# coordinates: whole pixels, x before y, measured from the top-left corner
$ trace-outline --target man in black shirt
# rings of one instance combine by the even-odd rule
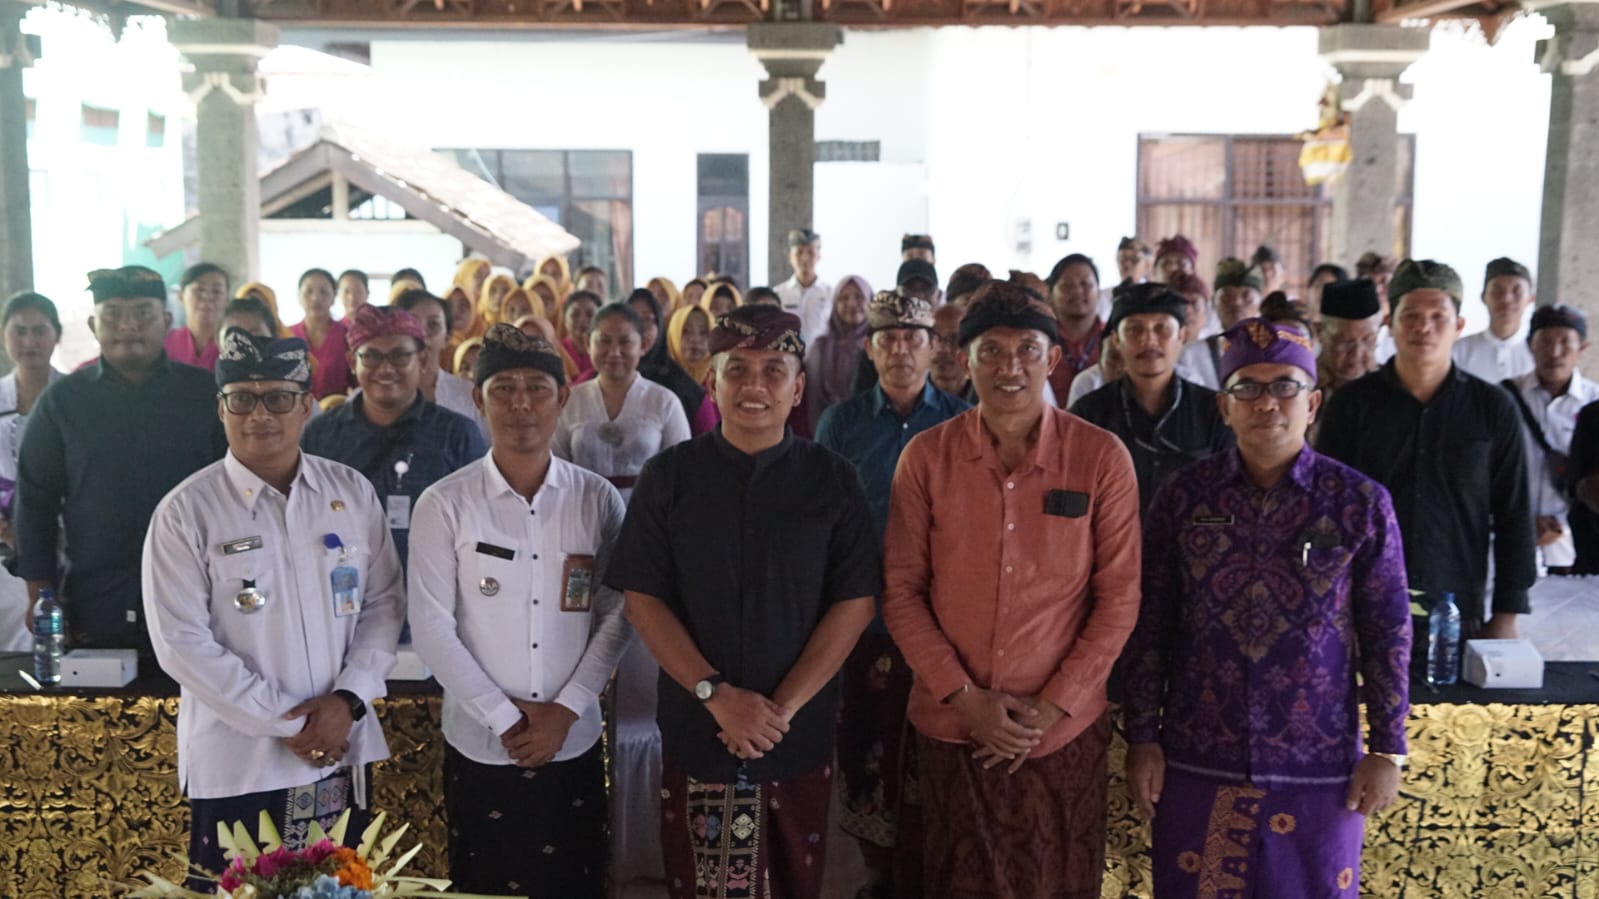
[[[140,265],[89,273],[95,311],[89,324],[101,346],[100,360],[61,379],[41,395],[27,424],[19,454],[16,517],[17,575],[28,582],[31,600],[46,586],[60,588],[72,647],[133,648],[154,655],[142,615],[141,550],[152,513],[165,494],[190,475],[220,458],[227,449],[212,372],[168,360],[162,345],[172,317],[165,309],[166,288],[159,274]],[[65,572],[58,564],[58,544],[65,531]]]
[[[1568,520],[1573,536],[1577,558],[1572,570],[1575,575],[1599,575],[1599,401],[1584,406],[1579,412],[1571,444],[1571,452],[1567,467],[1573,499]]]
[[[660,665],[658,720],[662,736],[662,846],[673,899],[697,895],[695,883],[720,895],[734,882],[759,883],[762,896],[814,899],[820,894],[829,806],[839,670],[871,619],[881,582],[877,533],[859,479],[847,461],[813,444],[794,438],[784,423],[804,392],[799,317],[771,306],[741,306],[720,320],[711,335],[716,399],[724,419],[718,429],[662,452],[644,466],[605,583],[626,593],[628,617]]]
[[[1341,388],[1327,405],[1316,449],[1378,480],[1391,492],[1403,539],[1410,588],[1432,595],[1454,592],[1461,611],[1465,637],[1510,638],[1516,635],[1515,615],[1529,613],[1528,590],[1536,578],[1534,535],[1519,414],[1507,393],[1454,367],[1451,352],[1465,323],[1459,312],[1463,286],[1450,267],[1430,260],[1405,260],[1387,286],[1397,355],[1378,370]],[[1484,624],[1490,536],[1495,560],[1491,616]],[[1418,628],[1418,644],[1426,630]]]
[[[1123,289],[1116,300],[1106,329],[1118,336],[1126,363],[1126,374],[1081,398],[1069,411],[1118,436],[1131,454],[1138,479],[1141,510],[1145,509],[1160,483],[1172,472],[1234,444],[1233,432],[1223,423],[1214,391],[1177,376],[1174,368],[1183,349],[1181,334],[1185,321],[1186,301],[1163,285],[1151,282]]]

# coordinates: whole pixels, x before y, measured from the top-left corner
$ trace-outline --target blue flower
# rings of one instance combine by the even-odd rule
[[[290,899],[372,899],[372,893],[352,886],[341,886],[335,877],[328,875],[320,875],[311,886],[300,886]]]

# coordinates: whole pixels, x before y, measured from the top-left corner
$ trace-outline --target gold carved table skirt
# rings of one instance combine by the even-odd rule
[[[1410,717],[1411,761],[1398,803],[1368,825],[1362,877],[1364,895],[1384,899],[1599,898],[1599,759],[1590,761],[1599,732],[1599,705],[1490,704],[1417,705]],[[171,856],[186,853],[188,817],[175,772],[177,697],[167,696],[0,693],[0,897],[7,899],[98,899],[112,895],[106,881],[130,882],[146,867],[177,877],[182,868]],[[373,787],[375,808],[412,827],[405,842],[420,841],[426,846],[410,867],[417,873],[446,877],[439,696],[412,691],[375,704],[394,757],[377,766]],[[1124,747],[1118,738],[1112,749],[1109,844],[1104,897],[1149,896],[1148,828],[1137,816],[1120,776]]]

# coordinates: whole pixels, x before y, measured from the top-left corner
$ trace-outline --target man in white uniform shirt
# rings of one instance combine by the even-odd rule
[[[1525,376],[1534,371],[1534,361],[1528,341],[1520,338],[1525,314],[1535,301],[1532,277],[1526,267],[1511,259],[1502,257],[1489,262],[1485,271],[1482,298],[1490,316],[1489,328],[1459,340],[1454,349],[1454,363],[1467,373],[1492,383]]]
[[[357,840],[365,825],[369,766],[390,754],[370,702],[384,695],[405,611],[401,566],[374,489],[361,474],[339,463],[300,453],[299,432],[310,415],[310,372],[305,343],[298,339],[257,338],[231,327],[222,338],[216,376],[228,454],[180,483],[154,510],[142,560],[143,603],[160,666],[182,686],[177,732],[179,779],[191,803],[190,862],[217,873],[225,866],[216,825],[241,821],[251,830],[262,811],[272,816],[286,846],[303,846],[312,820],[329,829],[344,810],[353,811],[347,839]]]
[[[1599,400],[1599,384],[1584,378],[1576,366],[1580,355],[1588,349],[1586,317],[1579,311],[1563,305],[1538,307],[1532,317],[1527,340],[1536,365],[1533,372],[1502,382],[1516,400],[1522,419],[1528,478],[1536,527],[1537,543],[1550,574],[1570,574],[1576,561],[1576,547],[1568,520],[1569,507],[1566,486],[1565,462],[1575,432],[1577,415],[1585,405]]]
[[[799,316],[802,322],[802,338],[807,344],[826,332],[832,309],[833,286],[820,278],[816,272],[821,252],[821,237],[809,229],[791,230],[788,235],[789,261],[794,273],[791,278],[773,288],[780,298],[782,308]]]
[[[490,455],[433,484],[414,510],[409,577],[413,644],[444,689],[444,798],[450,829],[450,878],[461,891],[576,898],[602,896],[608,844],[599,698],[630,638],[621,595],[600,583],[625,513],[622,498],[604,478],[551,455],[551,444],[568,395],[561,358],[552,344],[503,323],[490,328],[475,366],[475,396],[490,426]]]

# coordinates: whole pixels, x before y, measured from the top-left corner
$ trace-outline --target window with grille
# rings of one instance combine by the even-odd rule
[[[625,296],[633,284],[632,153],[624,150],[453,149],[440,151],[462,166],[528,204],[581,240],[581,245],[568,256],[573,271],[592,265],[607,271],[609,286],[616,296]]]
[[[1302,287],[1314,266],[1324,261],[1336,261],[1352,269],[1352,260],[1329,260],[1332,193],[1326,186],[1307,186],[1297,162],[1302,144],[1291,136],[1164,135],[1139,137],[1137,216],[1138,233],[1150,242],[1179,233],[1188,236],[1198,248],[1202,270],[1197,273],[1209,281],[1215,262],[1228,255],[1246,259],[1263,243],[1274,248],[1281,257],[1287,286]],[[1413,135],[1401,137],[1395,220],[1401,245],[1408,247],[1414,156]]]
[[[747,154],[699,154],[697,162],[698,230],[696,275],[714,272],[731,276],[740,286],[749,287],[749,158]]]

